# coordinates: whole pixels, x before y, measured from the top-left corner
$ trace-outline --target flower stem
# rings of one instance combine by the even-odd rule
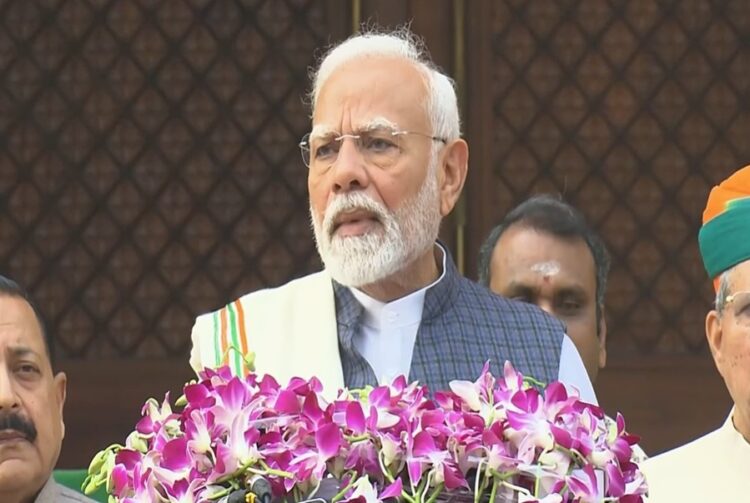
[[[266,462],[262,460],[259,461],[261,465],[267,474],[274,475],[285,478],[293,478],[293,474],[289,472],[277,469],[274,469],[268,466]]]
[[[348,484],[342,489],[331,499],[331,503],[335,503],[344,497],[347,492],[351,489],[355,483],[357,479],[353,476],[352,476]]]
[[[540,388],[544,388],[546,385],[545,383],[532,377],[528,376],[524,376],[523,380],[524,384],[532,385]]]
[[[401,497],[410,503],[416,503],[416,500],[410,495],[405,491],[407,490],[402,490]]]
[[[224,488],[223,490],[211,495],[208,499],[212,500],[216,500],[221,498],[229,494],[230,492],[230,488]]]
[[[501,481],[499,484],[509,488],[524,494],[528,496],[532,496],[530,492],[525,488],[515,485],[511,483],[506,480]]]
[[[564,447],[558,446],[557,448],[572,458],[576,458],[577,457],[584,465],[588,462],[585,456],[577,450],[575,449],[568,449]]]
[[[439,483],[434,489],[430,495],[426,503],[434,503],[435,501],[442,491],[444,487],[444,483]]]
[[[216,482],[216,484],[221,484],[231,480],[247,472],[259,475],[272,475],[284,478],[293,478],[293,474],[285,471],[269,467],[264,461],[260,460],[261,469],[251,467],[254,461],[249,462],[243,465],[237,470],[220,478]]]
[[[489,503],[494,503],[495,501],[498,485],[498,481],[493,478],[493,483],[490,495]]]
[[[423,493],[426,488],[427,479],[430,477],[423,477],[420,482],[415,491],[412,485],[413,492],[412,493],[415,501],[422,502],[423,500]]]
[[[496,470],[492,469],[491,472],[492,476],[502,481],[504,481],[509,479],[521,472],[518,470],[512,470],[505,472],[499,472]]]
[[[383,474],[388,480],[388,481],[392,483],[395,482],[395,479],[388,469],[385,464],[384,457],[384,453],[380,452],[378,455],[378,460],[381,470]]]
[[[480,503],[482,495],[486,486],[487,480],[487,476],[482,477],[482,473],[481,464],[486,460],[481,460],[478,465],[476,475],[475,486],[474,503]],[[479,481],[481,477],[481,482]]]

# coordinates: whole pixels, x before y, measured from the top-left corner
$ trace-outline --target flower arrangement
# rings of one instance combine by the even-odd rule
[[[436,392],[431,398],[426,388],[399,376],[389,385],[355,391],[343,389],[330,404],[321,397],[322,385],[317,379],[294,378],[284,387],[271,376],[252,373],[238,378],[225,368],[203,370],[199,381],[186,384],[177,411],[172,409],[168,394],[161,404],[152,398],[144,405],[141,420],[123,445],[113,445],[95,455],[84,488],[88,493],[105,484],[112,502],[249,502],[276,499],[288,501],[374,502],[393,498],[410,503],[432,503],[458,495],[476,501],[510,501],[551,503],[607,501],[640,502],[646,491],[646,483],[631,454],[637,438],[625,432],[624,418],[608,419],[599,408],[568,395],[564,386],[555,381],[541,391],[506,362],[503,377],[495,378],[486,366],[477,381],[452,381],[449,391]]]

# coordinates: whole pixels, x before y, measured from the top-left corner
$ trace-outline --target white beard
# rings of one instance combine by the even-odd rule
[[[310,213],[318,251],[326,269],[334,280],[345,286],[360,287],[378,282],[404,269],[433,246],[438,236],[441,217],[436,165],[432,163],[425,179],[417,194],[393,212],[360,191],[347,192],[333,199],[325,210],[322,225],[310,207]],[[372,213],[382,227],[362,235],[341,237],[333,235],[334,221],[343,212],[350,212],[355,210],[364,210]]]

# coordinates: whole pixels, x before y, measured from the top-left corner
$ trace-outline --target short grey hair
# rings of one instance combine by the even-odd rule
[[[563,239],[580,239],[585,242],[593,258],[596,277],[596,309],[597,331],[601,330],[608,274],[610,269],[610,257],[605,244],[601,238],[586,222],[582,214],[575,208],[558,197],[546,194],[533,196],[517,206],[507,214],[501,223],[494,228],[480,249],[478,268],[480,284],[490,287],[490,267],[493,253],[503,233],[515,226],[525,229],[529,229]]]
[[[723,313],[728,298],[730,294],[730,276],[735,267],[733,267],[721,273],[719,280],[719,287],[716,294],[715,303],[715,308],[720,318]]]
[[[432,134],[449,142],[460,138],[460,119],[456,92],[453,80],[437,68],[430,58],[422,40],[407,28],[404,27],[390,32],[382,32],[374,29],[353,36],[341,43],[332,47],[322,58],[318,67],[311,71],[312,88],[309,96],[312,114],[314,112],[320,91],[325,83],[334,71],[347,62],[360,58],[377,57],[386,57],[401,58],[411,62],[424,76],[427,92],[426,100],[424,105],[433,130]]]

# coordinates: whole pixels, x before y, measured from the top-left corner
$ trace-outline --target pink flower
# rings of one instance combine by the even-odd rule
[[[357,435],[361,435],[366,430],[366,421],[360,402],[353,401],[348,404],[346,410],[346,426]]]
[[[506,362],[500,380],[491,375],[488,362],[476,381],[453,381],[450,391],[439,392],[430,400],[427,388],[398,377],[388,385],[360,391],[341,390],[336,401],[328,404],[322,397],[322,384],[316,379],[292,378],[283,388],[271,375],[234,377],[228,368],[201,371],[199,382],[185,385],[182,412],[172,412],[168,394],[163,402],[147,400],[135,430],[126,440],[127,447],[112,446],[95,457],[90,470],[94,481],[106,481],[108,492],[123,502],[157,501],[179,503],[216,500],[255,477],[267,479],[276,498],[305,498],[333,475],[342,488],[344,501],[373,502],[404,496],[422,501],[439,491],[467,490],[475,475],[489,484],[503,479],[503,492],[511,486],[539,490],[539,498],[524,497],[520,500],[551,503],[595,501],[604,496],[626,502],[640,501],[647,489],[643,475],[632,461],[632,446],[638,439],[627,432],[621,415],[613,422],[597,407],[582,403],[559,383],[550,383],[542,392],[526,384],[523,376]]]
[[[237,467],[256,462],[262,458],[257,445],[261,435],[258,430],[248,424],[248,412],[244,411],[236,416],[224,442],[218,442],[216,448],[216,463],[212,474],[208,477],[212,482],[236,471]]]
[[[315,434],[315,443],[321,457],[326,461],[332,457],[337,455],[343,444],[343,436],[339,428],[334,423],[329,423],[318,429]]]
[[[378,495],[376,488],[368,478],[362,477],[356,480],[350,493],[344,501],[348,502],[379,503],[390,498],[396,498],[401,495],[402,488],[402,484],[399,479],[387,487]]]
[[[567,477],[567,482],[573,496],[581,503],[595,503],[601,500],[597,478],[592,465],[587,465],[582,469],[574,470],[571,475]]]

